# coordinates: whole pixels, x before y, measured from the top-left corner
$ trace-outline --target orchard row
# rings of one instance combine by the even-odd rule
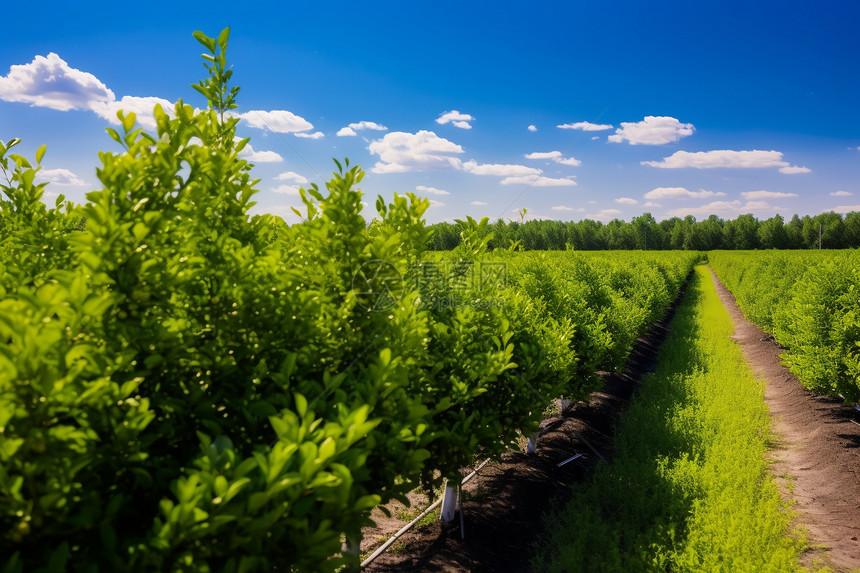
[[[85,205],[72,205],[60,197],[52,209],[41,202],[45,185],[34,183],[45,148],[31,161],[10,151],[16,140],[0,146],[0,165],[6,177],[0,207],[0,566],[6,571],[207,571],[332,570],[358,557],[340,552],[344,539],[356,540],[373,507],[441,477],[454,476],[477,457],[498,455],[537,426],[542,412],[553,397],[582,398],[595,388],[595,371],[620,367],[638,335],[678,293],[697,256],[689,253],[543,254],[488,250],[488,222],[465,221],[458,249],[442,255],[425,252],[431,237],[422,217],[430,202],[411,195],[376,201],[376,217],[369,226],[362,215],[361,170],[344,163],[324,187],[303,190],[303,222],[289,227],[275,216],[248,216],[255,190],[248,163],[237,156],[248,140],[235,140],[236,87],[229,87],[226,29],[217,39],[197,33],[210,76],[194,86],[210,103],[204,112],[178,101],[171,115],[157,106],[155,134],[136,127],[134,114],[120,115],[122,130],[107,130],[122,151],[100,153],[99,190],[89,193]]]
[[[853,403],[860,401],[860,250],[814,251],[709,252],[709,260],[716,273],[733,294],[747,318],[773,334],[776,341],[786,348],[783,361],[806,387],[818,393],[838,395]]]

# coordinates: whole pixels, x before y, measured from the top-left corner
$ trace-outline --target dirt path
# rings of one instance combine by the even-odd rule
[[[562,415],[556,415],[544,420],[545,431],[539,441],[536,454],[528,455],[521,452],[507,452],[499,463],[489,464],[463,488],[465,493],[464,511],[465,539],[461,539],[459,520],[444,526],[438,520],[406,534],[389,550],[364,570],[372,572],[427,572],[431,571],[510,572],[528,571],[532,545],[543,530],[543,514],[555,503],[563,503],[570,496],[571,485],[584,482],[591,474],[600,458],[612,456],[614,427],[642,378],[655,368],[658,348],[665,338],[675,308],[673,304],[662,321],[654,325],[637,342],[622,373],[601,373],[605,385],[601,391],[592,393],[588,402],[579,402]],[[399,525],[390,520],[385,529],[367,529],[363,552],[378,544],[372,539],[390,535]],[[558,463],[576,454],[584,454],[579,458],[558,468]]]
[[[773,472],[780,483],[783,494],[794,500],[798,511],[797,524],[808,530],[811,544],[818,547],[804,555],[803,564],[810,567],[816,563],[829,566],[836,571],[849,571],[860,566],[860,441],[860,413],[843,405],[842,400],[810,394],[779,360],[780,349],[767,334],[744,318],[732,295],[711,271],[718,294],[729,312],[735,325],[734,338],[741,347],[748,362],[758,376],[766,381],[766,400],[769,406],[777,439],[772,455],[774,460]]]

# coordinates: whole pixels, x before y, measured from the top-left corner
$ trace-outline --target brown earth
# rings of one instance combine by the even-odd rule
[[[802,563],[807,566],[826,565],[836,571],[849,571],[860,566],[860,440],[860,412],[843,404],[839,398],[815,395],[803,388],[795,376],[780,363],[779,354],[783,351],[770,336],[744,318],[733,296],[712,272],[718,294],[732,317],[735,327],[734,338],[741,347],[745,357],[758,377],[766,382],[765,398],[770,408],[776,439],[771,453],[773,460],[772,471],[780,484],[784,496],[794,501],[797,513],[796,525],[807,530],[812,549],[803,556]]]
[[[462,513],[464,529],[462,539],[459,515],[452,524],[443,524],[437,519],[402,536],[388,550],[363,570],[373,572],[437,572],[441,571],[500,572],[530,571],[529,562],[532,545],[543,529],[542,515],[556,503],[563,503],[570,495],[572,485],[584,482],[591,474],[599,459],[612,457],[614,427],[642,378],[655,368],[658,348],[666,336],[674,310],[674,305],[667,309],[664,319],[650,328],[637,342],[623,371],[618,373],[599,373],[605,384],[602,390],[591,394],[588,402],[578,402],[567,411],[548,417],[543,424],[545,429],[539,440],[536,453],[508,452],[499,461],[487,465],[463,487]],[[392,511],[392,519],[376,513],[377,527],[365,530],[361,550],[366,556],[419,512],[405,515],[402,509]],[[559,463],[581,452],[581,457],[560,467]]]

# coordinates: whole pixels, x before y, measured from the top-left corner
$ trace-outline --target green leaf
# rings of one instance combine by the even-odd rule
[[[335,455],[336,451],[336,444],[335,440],[329,437],[319,446],[318,457],[322,462],[326,462],[331,459]]]
[[[107,550],[109,555],[112,555],[116,553],[117,545],[117,538],[116,531],[112,523],[105,522],[100,525],[100,531],[102,542]]]
[[[264,492],[256,492],[250,496],[248,504],[248,510],[251,514],[257,511],[262,507],[269,501],[269,497],[268,493]]]
[[[123,143],[122,139],[115,129],[111,128],[112,127],[108,127],[106,128],[105,128],[108,134],[113,140],[122,145],[123,145]]]
[[[50,573],[61,573],[66,571],[66,565],[70,555],[69,544],[65,541],[52,552],[47,564],[46,571]]]
[[[222,51],[225,51],[227,47],[227,44],[231,28],[227,27],[222,30],[217,39],[217,44],[221,47]]]
[[[223,500],[223,504],[228,502],[237,495],[250,483],[250,479],[244,477],[237,480],[230,484],[226,491],[222,496]]]
[[[295,408],[296,412],[300,417],[304,417],[307,411],[308,403],[307,399],[301,394],[296,393],[294,394]]]
[[[221,496],[227,491],[228,487],[228,482],[226,478],[222,475],[218,475],[215,479],[214,484],[214,491],[217,496]]]
[[[40,146],[36,152],[35,157],[37,163],[41,163],[43,157],[44,157],[47,147],[43,144],[44,145]]]
[[[201,31],[195,31],[192,35],[198,42],[208,49],[211,53],[215,53],[216,44],[216,40],[207,36]]]
[[[130,132],[134,126],[136,115],[132,112],[126,114],[123,109],[119,109],[116,114],[122,125],[123,129],[126,133]]]
[[[24,438],[10,438],[2,437],[0,440],[0,459],[5,460],[10,460],[19,449],[24,442]]]

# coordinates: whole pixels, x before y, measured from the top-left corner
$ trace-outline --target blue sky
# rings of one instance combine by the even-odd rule
[[[95,172],[98,150],[117,148],[104,132],[119,107],[139,112],[142,123],[155,101],[205,104],[189,86],[205,74],[193,30],[215,35],[226,25],[232,28],[228,57],[241,90],[239,135],[251,137],[255,178],[260,178],[257,209],[295,220],[288,207],[299,204],[296,187],[324,181],[334,166],[330,158],[348,158],[368,172],[361,186],[371,207],[377,194],[414,192],[432,199],[428,223],[466,216],[519,219],[518,210],[527,208],[527,218],[626,220],[647,211],[659,219],[683,215],[733,217],[749,211],[759,217],[860,209],[860,3],[827,0],[820,2],[480,2],[388,3],[172,4],[156,9],[139,5],[86,5],[41,3],[38,17],[23,2],[4,7],[3,41],[0,45],[0,139],[23,138],[20,150],[29,156],[43,143],[49,147],[43,164],[49,192],[82,202],[86,192],[98,188]]]

